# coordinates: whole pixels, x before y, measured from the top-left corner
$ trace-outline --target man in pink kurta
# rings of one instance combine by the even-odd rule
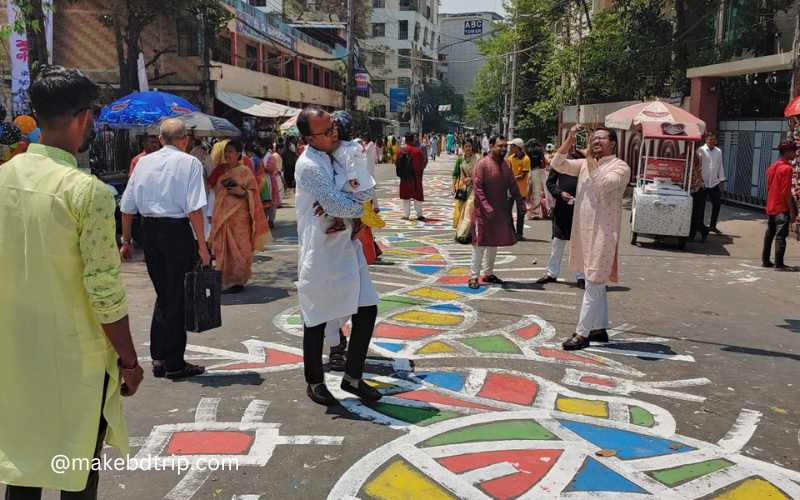
[[[565,350],[582,349],[589,346],[590,341],[607,342],[608,312],[606,285],[608,281],[616,282],[618,277],[618,246],[624,193],[631,176],[630,167],[614,154],[618,146],[616,134],[610,130],[601,128],[594,132],[586,160],[569,160],[566,155],[575,143],[577,130],[576,126],[571,129],[567,138],[551,162],[551,167],[558,172],[579,177],[570,245],[570,267],[573,272],[585,272],[586,286],[579,321],[574,335],[562,345]]]

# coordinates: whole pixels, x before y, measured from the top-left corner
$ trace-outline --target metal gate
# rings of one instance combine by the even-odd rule
[[[766,173],[768,166],[778,158],[777,145],[785,139],[788,128],[787,122],[779,117],[774,119],[721,121],[719,126],[718,137],[719,146],[722,151],[724,168],[727,181],[724,186],[723,197],[728,200],[756,207],[765,207],[767,196]]]

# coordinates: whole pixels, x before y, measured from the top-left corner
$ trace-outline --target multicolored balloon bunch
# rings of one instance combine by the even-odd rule
[[[41,135],[41,131],[37,124],[36,120],[30,115],[20,115],[15,118],[13,123],[5,122],[0,123],[0,145],[4,146],[2,157],[3,162],[8,161],[16,155],[26,151],[30,143],[39,143]]]

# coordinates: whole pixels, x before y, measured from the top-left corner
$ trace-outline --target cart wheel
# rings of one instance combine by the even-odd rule
[[[687,237],[681,237],[679,238],[678,239],[678,249],[683,250],[685,249],[688,239]]]
[[[637,233],[633,231],[631,231],[631,237],[630,241],[631,245],[636,245],[637,243]]]

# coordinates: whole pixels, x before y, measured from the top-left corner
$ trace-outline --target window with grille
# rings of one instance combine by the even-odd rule
[[[290,79],[295,80],[295,61],[293,57],[284,58],[284,71],[283,76]]]
[[[372,4],[373,8],[385,8],[385,0],[373,0]]]
[[[321,86],[320,69],[319,67],[314,66],[312,70],[312,84],[316,86]]]
[[[253,71],[258,71],[258,47],[250,45],[246,45],[246,56],[245,58],[246,68]]]
[[[280,54],[276,53],[268,53],[266,64],[267,70],[270,75],[280,76]]]
[[[401,40],[407,40],[408,38],[409,32],[408,21],[406,20],[400,20],[399,23],[398,39]]]
[[[410,56],[411,58],[411,53],[410,49],[399,49],[398,52],[398,68],[407,69],[411,67],[411,63]]]
[[[406,89],[410,89],[411,87],[411,78],[407,77],[399,77],[398,80],[398,87]]]
[[[414,40],[415,42],[419,42],[420,29],[420,25],[419,23],[415,23],[414,36]]]
[[[371,83],[372,88],[372,92],[378,94],[386,94],[386,81],[384,80],[372,80]]]
[[[301,63],[299,69],[300,74],[300,78],[299,78],[301,82],[308,83],[308,66],[305,64]]]
[[[423,46],[427,46],[428,44],[428,36],[429,32],[427,26],[424,30],[423,42]]]
[[[226,37],[218,37],[213,52],[214,60],[227,64],[231,64],[231,60],[232,48],[231,39]]]
[[[193,19],[177,19],[177,34],[178,56],[183,57],[200,56],[200,47],[198,35],[199,29],[198,23]]]
[[[324,87],[329,89],[332,88],[332,84],[331,73],[328,71],[324,71],[324,79],[323,77],[324,83]]]
[[[372,36],[375,37],[384,37],[385,35],[385,23],[373,23],[372,26]]]

